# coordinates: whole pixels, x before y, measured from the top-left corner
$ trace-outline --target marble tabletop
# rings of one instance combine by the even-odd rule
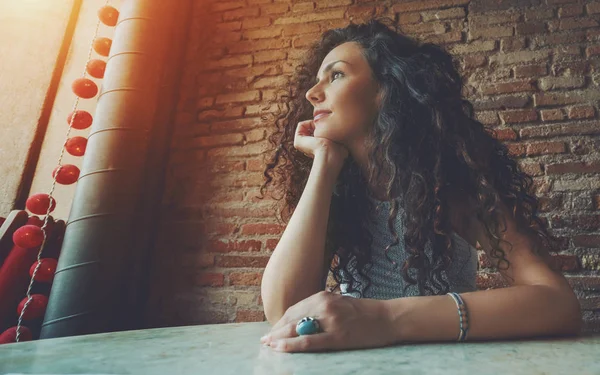
[[[600,336],[589,336],[574,338],[514,341],[451,343],[434,343],[394,346],[382,348],[322,353],[280,353],[260,344],[259,338],[271,328],[267,322],[174,327],[88,335],[0,345],[0,373],[5,374],[193,374],[209,375],[276,374],[362,374],[469,374],[576,374],[580,375],[600,374]]]

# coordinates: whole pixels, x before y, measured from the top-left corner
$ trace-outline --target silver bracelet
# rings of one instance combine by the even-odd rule
[[[446,295],[450,295],[456,303],[458,309],[460,325],[460,332],[457,341],[466,341],[467,335],[469,328],[469,320],[467,307],[462,298],[458,293],[451,292]]]

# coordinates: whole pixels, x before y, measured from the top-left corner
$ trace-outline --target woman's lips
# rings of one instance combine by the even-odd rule
[[[329,115],[330,114],[332,113],[330,112],[326,112],[328,113],[320,113],[316,116],[315,116],[313,121],[315,121],[315,122]]]

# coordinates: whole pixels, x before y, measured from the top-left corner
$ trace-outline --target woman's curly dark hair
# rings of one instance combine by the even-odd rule
[[[495,132],[474,119],[472,103],[462,98],[463,83],[451,55],[438,45],[419,42],[386,25],[386,20],[373,19],[363,24],[351,24],[346,27],[326,31],[320,40],[311,46],[302,64],[296,67],[292,86],[286,92],[284,109],[275,115],[277,128],[269,138],[275,150],[263,173],[266,180],[261,189],[262,197],[269,184],[285,203],[279,212],[285,221],[289,220],[305,187],[313,161],[292,146],[298,122],[312,118],[313,107],[304,96],[314,84],[314,79],[325,56],[334,48],[346,42],[358,43],[383,93],[380,110],[372,128],[368,143],[368,173],[365,177],[352,159],[348,158],[339,176],[330,209],[330,216],[325,246],[327,264],[339,288],[344,275],[350,275],[348,292],[356,291],[354,279],[348,269],[349,264],[371,283],[364,270],[371,262],[372,237],[367,229],[368,214],[372,211],[369,188],[376,181],[385,183],[386,200],[390,202],[388,225],[394,240],[386,249],[386,253],[401,240],[395,230],[394,223],[401,204],[406,213],[404,239],[408,256],[401,269],[402,275],[408,286],[417,284],[420,294],[443,294],[449,291],[449,285],[441,276],[453,259],[450,235],[449,200],[467,196],[474,204],[476,217],[483,223],[492,246],[491,256],[498,260],[497,268],[506,269],[510,265],[501,246],[501,229],[502,213],[499,202],[503,202],[512,212],[519,226],[535,238],[535,253],[546,255],[557,244],[537,214],[538,201],[532,191],[533,181],[509,155],[507,147],[497,140]],[[428,243],[432,246],[431,259],[426,255],[425,248]]]

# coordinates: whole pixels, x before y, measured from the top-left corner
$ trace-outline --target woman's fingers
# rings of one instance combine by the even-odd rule
[[[297,337],[298,335],[296,332],[296,323],[290,323],[278,329],[273,330],[269,333],[261,338],[261,343],[269,345],[272,340],[277,340],[287,338]]]
[[[314,157],[314,151],[318,145],[318,141],[313,137],[314,131],[314,125],[313,120],[307,120],[299,123],[297,127],[295,136],[294,141],[294,148],[303,153],[309,157]]]
[[[333,335],[326,333],[321,333],[317,334],[299,336],[291,338],[287,338],[271,341],[270,345],[273,350],[284,352],[313,352],[324,351],[336,348],[336,341]]]

